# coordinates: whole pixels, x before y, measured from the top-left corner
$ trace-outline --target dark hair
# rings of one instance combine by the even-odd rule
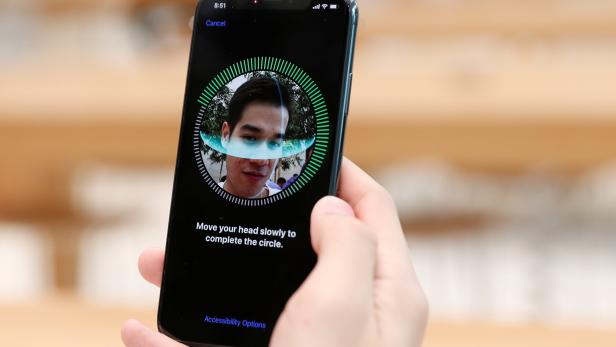
[[[291,113],[289,91],[275,79],[267,77],[255,77],[246,82],[239,87],[231,98],[229,106],[229,113],[227,121],[230,127],[232,132],[237,124],[241,120],[242,114],[247,105],[256,101],[273,105],[277,107],[284,106]]]

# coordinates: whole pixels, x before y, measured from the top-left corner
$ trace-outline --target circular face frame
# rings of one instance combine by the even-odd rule
[[[240,61],[224,69],[209,82],[197,101],[200,105],[194,130],[193,139],[194,151],[198,169],[210,188],[226,200],[242,206],[254,207],[267,205],[284,199],[298,192],[305,187],[321,168],[325,160],[329,144],[330,132],[330,124],[328,110],[323,96],[319,88],[310,76],[295,64],[279,58],[271,57],[256,57]],[[201,129],[208,106],[222,88],[238,77],[256,71],[271,72],[285,76],[297,84],[307,96],[311,105],[316,129],[316,135],[312,154],[295,182],[280,192],[265,198],[255,199],[242,198],[231,194],[224,190],[209,174],[203,159],[201,151],[202,140],[201,135]]]

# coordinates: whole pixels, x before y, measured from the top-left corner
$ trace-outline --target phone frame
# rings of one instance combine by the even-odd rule
[[[347,28],[347,37],[343,70],[343,76],[341,97],[341,101],[339,107],[339,113],[338,125],[334,137],[334,144],[332,154],[333,159],[330,180],[329,195],[336,195],[338,188],[344,142],[346,123],[348,116],[350,101],[353,74],[352,71],[353,66],[359,16],[359,10],[356,0],[343,0],[346,4],[349,16],[349,24]],[[186,345],[190,347],[232,347],[234,346],[217,345],[191,341],[186,341],[174,336],[164,329],[161,323],[161,311],[160,309],[161,301],[159,298],[159,303],[157,317],[157,327],[160,332],[178,342]],[[188,93],[188,80],[191,75],[193,45],[196,40],[196,31],[194,26],[191,37],[191,49],[189,54],[189,58],[186,87],[184,96]],[[196,18],[201,6],[206,0],[198,0],[194,18]],[[165,282],[166,272],[163,267],[161,286]],[[178,145],[178,152],[176,156],[176,167],[177,167],[181,149]],[[175,198],[175,187],[174,185],[172,195],[172,202]],[[188,100],[184,100],[183,107],[185,111]],[[167,253],[165,253],[164,265],[167,263]],[[167,235],[166,248],[169,246],[169,238]],[[162,288],[159,296],[162,296]]]

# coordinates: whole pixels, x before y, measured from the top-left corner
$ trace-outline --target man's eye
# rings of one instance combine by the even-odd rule
[[[254,145],[258,143],[258,139],[256,137],[252,136],[243,136],[242,139],[244,142],[245,143],[250,145]]]
[[[281,147],[282,143],[278,141],[272,141],[268,142],[268,147],[271,149],[277,149]]]

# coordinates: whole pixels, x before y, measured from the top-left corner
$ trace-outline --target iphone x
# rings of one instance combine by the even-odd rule
[[[353,0],[203,0],[198,2],[195,17],[168,232],[158,316],[159,331],[189,346],[267,346],[276,322],[286,303],[314,267],[316,260],[310,241],[310,213],[319,198],[336,192],[352,78],[352,64],[358,16],[357,6]]]

